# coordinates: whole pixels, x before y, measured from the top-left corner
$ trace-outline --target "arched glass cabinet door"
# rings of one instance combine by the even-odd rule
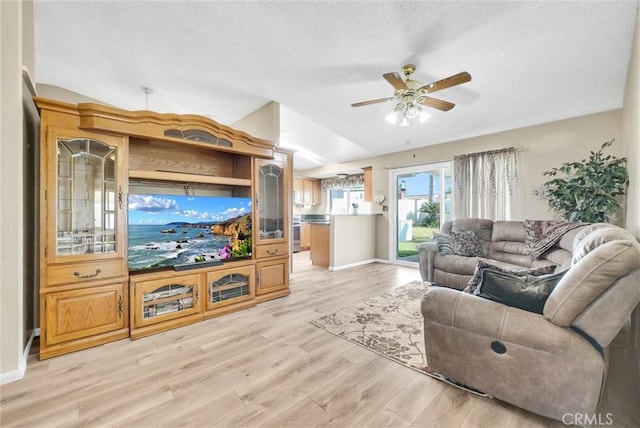
[[[287,231],[286,208],[286,192],[285,167],[284,163],[272,160],[257,160],[256,186],[257,190],[256,201],[257,216],[256,220],[257,224],[257,234],[256,238],[258,245],[259,243],[286,241],[288,233]]]
[[[55,234],[52,238],[53,255],[57,260],[70,258],[85,259],[100,257],[121,256],[123,252],[124,202],[124,192],[126,188],[123,177],[124,169],[121,139],[114,137],[104,136],[108,141],[104,141],[93,138],[68,138],[57,135],[53,169],[55,177],[55,186],[50,197],[54,205],[49,212],[56,213],[49,220]]]

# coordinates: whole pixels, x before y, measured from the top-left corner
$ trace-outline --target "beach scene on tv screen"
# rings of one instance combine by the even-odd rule
[[[130,194],[128,198],[128,261],[129,269],[134,270],[175,266],[173,265],[251,256],[251,211],[252,205],[251,198],[210,196],[188,196],[153,194]]]

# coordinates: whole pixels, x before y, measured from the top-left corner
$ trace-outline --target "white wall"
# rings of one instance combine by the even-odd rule
[[[266,104],[257,110],[230,125],[234,129],[243,131],[255,137],[267,140],[277,145],[279,144],[280,126],[280,105],[273,101]]]
[[[640,240],[640,8],[637,13],[635,34],[633,40],[631,56],[628,70],[625,90],[623,110],[623,130],[624,154],[627,158],[630,182],[628,192],[627,205],[626,228],[632,232]]]
[[[37,83],[36,88],[38,96],[52,99],[72,104],[85,103],[96,103],[104,105],[110,105],[101,101],[91,98],[70,90],[53,85]]]
[[[23,3],[14,1],[1,1],[0,6],[0,45],[2,56],[0,71],[1,88],[0,93],[0,139],[4,153],[0,157],[0,198],[3,202],[3,208],[0,214],[0,264],[1,279],[0,296],[0,372],[2,383],[21,377],[21,372],[26,367],[24,362],[23,277],[23,242],[20,238],[24,228],[22,211],[23,199],[22,179],[23,171],[23,150],[22,79],[23,53],[22,33]]]

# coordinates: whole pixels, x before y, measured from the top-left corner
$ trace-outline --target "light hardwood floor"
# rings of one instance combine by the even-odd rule
[[[306,252],[295,254],[290,296],[265,303],[254,308],[134,341],[124,340],[39,362],[33,350],[24,379],[2,386],[0,422],[1,427],[105,426],[130,427],[184,426],[345,427],[482,427],[559,426],[563,425],[495,400],[479,397],[443,383],[398,364],[311,325],[308,321],[389,289],[420,278],[417,269],[384,264],[373,264],[333,273],[311,265]]]

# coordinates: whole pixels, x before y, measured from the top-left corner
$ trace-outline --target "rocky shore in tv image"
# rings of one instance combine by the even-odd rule
[[[251,256],[251,198],[207,196],[184,196],[151,194],[130,194],[128,200],[128,265],[130,270],[139,270],[236,257]]]

